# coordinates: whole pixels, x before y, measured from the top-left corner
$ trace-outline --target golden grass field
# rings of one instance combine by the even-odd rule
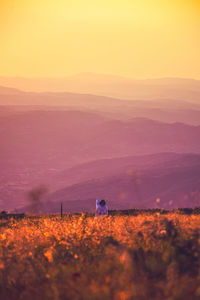
[[[147,213],[142,213],[136,216],[117,215],[97,218],[89,215],[67,215],[62,218],[55,216],[26,217],[20,220],[9,219],[0,221],[0,300],[33,300],[59,299],[108,300],[125,300],[132,299],[141,300],[158,299],[195,300],[200,299],[200,215],[187,215],[176,213],[169,213],[165,215],[158,213],[151,214]]]

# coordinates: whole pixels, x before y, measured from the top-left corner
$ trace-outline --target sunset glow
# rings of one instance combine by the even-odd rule
[[[163,1],[153,0],[121,0],[117,1],[95,0],[28,0],[0,0],[0,55],[1,59],[0,68],[0,76],[46,77],[59,77],[71,75],[82,72],[91,72],[109,74],[116,74],[136,78],[171,77],[187,77],[200,79],[200,60],[199,56],[200,44],[199,30],[200,26],[200,5],[198,0],[174,0]]]

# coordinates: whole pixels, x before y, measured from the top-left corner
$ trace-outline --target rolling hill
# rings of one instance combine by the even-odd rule
[[[147,156],[131,157],[92,162],[88,164],[82,165],[70,170],[65,174],[65,178],[67,187],[58,190],[50,194],[47,199],[43,204],[41,208],[43,212],[50,213],[59,211],[60,204],[62,201],[65,213],[66,212],[94,211],[95,203],[95,198],[106,198],[110,209],[148,208],[156,208],[156,207],[168,209],[182,207],[194,207],[200,205],[200,155],[186,154],[180,155],[172,153],[166,153],[164,154],[158,154]],[[76,180],[76,184],[71,183],[75,178],[76,173],[82,174]],[[29,206],[22,209],[29,211]],[[63,171],[59,176],[64,176]]]
[[[40,184],[47,184],[51,193],[65,186],[65,177],[67,181],[66,187],[71,185],[80,183],[85,180],[98,179],[100,173],[105,177],[120,175],[132,161],[133,156],[150,155],[169,152],[178,153],[200,153],[200,125],[200,110],[196,109],[199,103],[190,103],[177,99],[171,102],[165,99],[138,101],[122,100],[101,96],[67,93],[38,93],[22,92],[18,90],[6,88],[0,88],[0,104],[6,104],[0,106],[0,138],[1,142],[0,153],[1,168],[0,173],[0,209],[11,209],[23,206],[27,200],[27,191]],[[96,160],[96,171],[89,167]],[[81,164],[88,164],[88,169],[82,169]],[[161,162],[166,160],[163,155]],[[69,172],[71,172],[71,177],[68,176]],[[119,161],[115,162],[118,157]]]
[[[173,101],[176,100],[183,100],[195,102],[199,102],[200,86],[200,81],[198,80],[179,78],[167,78],[155,79],[137,80],[118,76],[99,74],[85,73],[82,73],[64,78],[12,78],[0,77],[0,85],[11,87],[28,91],[47,92],[47,91],[56,92],[67,92],[76,93],[93,94],[112,97],[122,99],[136,100],[141,99],[145,100],[166,99]]]
[[[26,192],[35,186],[42,183],[47,184],[50,190],[54,191],[57,188],[59,180],[53,182],[51,179],[55,174],[70,168],[79,164],[101,159],[108,159],[138,155],[142,155],[155,154],[160,152],[191,153],[200,153],[200,146],[199,142],[200,132],[200,126],[192,126],[179,123],[168,124],[142,118],[138,118],[127,121],[112,120],[97,114],[78,111],[37,111],[23,112],[1,118],[0,123],[0,138],[1,142],[0,155],[1,171],[0,169],[1,197],[1,207],[8,207],[8,209],[23,205],[26,200]]]
[[[190,102],[183,100],[158,99],[156,98],[148,101],[143,99],[137,100],[127,100],[89,94],[67,93],[48,93],[50,92],[42,93],[25,92],[10,88],[0,87],[0,112],[6,108],[14,111],[15,112],[35,110],[46,110],[44,111],[53,110],[80,110],[86,112],[96,113],[113,119],[126,120],[133,118],[142,117],[169,123],[177,122],[181,122],[193,125],[200,125],[200,102]]]
[[[104,158],[108,158],[165,152],[192,153],[200,153],[200,147],[199,141],[200,133],[200,126],[192,126],[179,123],[168,124],[143,118],[136,118],[126,121],[112,120],[97,114],[78,111],[31,111],[1,118],[0,123],[0,138],[2,143],[0,151],[0,160],[2,164],[6,163],[21,167],[26,165],[26,168],[30,168],[30,166],[61,169],[85,162]]]

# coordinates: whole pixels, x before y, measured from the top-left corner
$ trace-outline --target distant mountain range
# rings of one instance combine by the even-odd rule
[[[5,113],[5,108],[11,112],[37,110],[80,110],[82,111],[100,114],[112,119],[125,120],[132,118],[142,117],[169,123],[176,122],[181,122],[193,125],[200,125],[200,102],[191,102],[184,100],[169,99],[143,100],[145,99],[137,100],[124,100],[108,97],[89,94],[65,93],[29,93],[10,88],[0,87],[0,116]]]
[[[135,155],[143,155],[154,154],[164,152],[187,153],[200,153],[200,145],[199,141],[200,133],[200,126],[192,126],[179,123],[167,124],[142,118],[138,118],[126,121],[112,120],[97,114],[77,111],[35,111],[23,112],[2,117],[0,121],[0,138],[1,142],[0,155],[1,168],[0,173],[1,192],[2,208],[5,204],[10,208],[23,205],[26,200],[25,193],[33,187],[41,183],[48,185],[50,190],[56,190],[60,185],[62,181],[62,176],[55,181],[53,175],[80,164],[96,160],[109,159],[125,157],[127,166],[131,162],[127,157]],[[113,180],[117,178],[118,169],[117,173],[113,173]],[[79,172],[78,168],[75,177],[79,178]],[[102,172],[106,172],[105,164]],[[159,156],[155,160],[159,160]],[[98,167],[96,171],[98,175]]]
[[[113,120],[94,113],[75,111],[37,111],[33,111],[20,113],[1,118],[0,123],[0,139],[2,143],[0,151],[0,160],[2,164],[6,161],[10,161],[13,166],[28,166],[32,165],[41,167],[42,165],[49,168],[63,169],[80,163],[98,159],[107,158],[164,152],[192,153],[200,153],[200,145],[199,141],[200,133],[200,126],[194,126],[177,123],[168,124],[143,118],[136,118],[125,121]]]
[[[7,80],[8,85],[15,81],[14,88],[0,86],[0,138],[1,142],[0,153],[0,210],[26,208],[28,204],[27,192],[42,184],[47,185],[46,203],[43,207],[43,212],[56,212],[61,201],[67,211],[77,211],[93,209],[93,203],[96,197],[105,197],[109,202],[110,208],[150,207],[161,206],[165,208],[197,205],[199,189],[200,121],[200,81],[182,79],[134,80],[118,77],[86,74],[64,79],[25,79],[17,78]],[[18,90],[24,86],[33,88],[41,92],[30,92]],[[0,83],[5,84],[7,79],[0,78]]]
[[[191,79],[173,78],[150,79],[144,80],[135,80],[118,76],[86,73],[82,73],[74,76],[70,76],[65,78],[24,78],[16,77],[12,78],[6,77],[0,77],[0,85],[11,87],[27,91],[48,92],[59,92],[86,93],[123,99],[140,100],[155,100],[159,99],[176,100],[181,100],[197,102],[199,101],[200,87],[200,81]]]

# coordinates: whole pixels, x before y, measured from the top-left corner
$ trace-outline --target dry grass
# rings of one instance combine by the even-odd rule
[[[6,224],[1,219],[0,238],[0,299],[4,300],[61,299],[101,300],[105,299],[114,300],[173,299],[200,299],[200,254],[199,250],[200,242],[199,230],[200,226],[200,215],[183,215],[172,213],[163,216],[158,213],[150,215],[143,213],[137,216],[112,216],[101,218],[96,218],[82,214],[81,216],[69,215],[62,218],[58,217],[45,217],[31,218],[27,217],[21,220],[9,219]]]

